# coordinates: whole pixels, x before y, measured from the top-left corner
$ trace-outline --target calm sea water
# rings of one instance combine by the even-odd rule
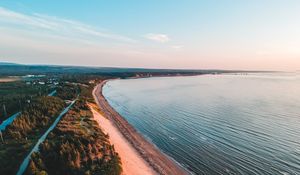
[[[300,174],[300,77],[295,74],[253,74],[249,75],[208,75],[189,77],[177,77],[117,80],[108,82],[104,89],[104,95],[112,106],[123,116],[141,133],[150,140],[160,149],[194,174],[261,174],[265,175],[290,174]]]

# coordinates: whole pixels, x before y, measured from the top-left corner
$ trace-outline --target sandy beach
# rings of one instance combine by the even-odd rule
[[[142,136],[119,114],[109,105],[105,98],[102,94],[102,88],[106,81],[103,81],[94,88],[93,93],[94,98],[104,116],[96,111],[92,110],[96,121],[98,122],[100,126],[105,132],[109,134],[110,140],[115,146],[116,151],[120,154],[124,174],[131,175],[145,175],[149,174],[174,175],[182,175],[189,174],[167,156],[157,149],[153,144],[149,142]]]
[[[118,153],[121,158],[123,173],[121,174],[128,175],[153,175],[157,174],[139,154],[130,144],[113,124],[110,120],[107,119],[98,112],[96,110],[92,109],[92,113],[93,113],[95,119],[99,124],[104,133],[108,134],[110,139],[111,144],[113,144],[117,153]]]

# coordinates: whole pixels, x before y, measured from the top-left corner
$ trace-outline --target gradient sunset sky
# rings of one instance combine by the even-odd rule
[[[300,70],[300,0],[294,0],[161,0],[66,0],[27,0],[23,1],[9,0],[0,0],[0,61],[13,62],[29,64],[51,64],[97,66],[122,67],[169,68],[214,69],[275,70],[291,71]]]

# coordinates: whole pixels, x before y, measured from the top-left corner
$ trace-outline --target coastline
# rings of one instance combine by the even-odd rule
[[[157,175],[157,174],[140,155],[131,145],[118,129],[114,125],[111,121],[103,116],[97,109],[96,105],[92,104],[91,103],[90,108],[94,116],[94,120],[97,122],[101,129],[104,133],[109,135],[109,139],[110,143],[114,146],[114,149],[117,153],[121,159],[122,175]]]
[[[100,83],[96,85],[93,91],[93,96],[98,106],[102,111],[104,116],[110,120],[113,125],[139,154],[143,160],[145,160],[152,169],[159,174],[164,175],[186,175],[189,173],[183,169],[166,155],[163,153],[151,143],[145,139],[142,135],[137,132],[134,127],[130,124],[117,112],[111,107],[105,98],[102,93],[102,89],[106,82],[110,80],[105,80]]]

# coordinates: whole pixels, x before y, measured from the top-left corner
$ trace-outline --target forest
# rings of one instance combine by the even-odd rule
[[[78,100],[75,104],[73,108],[66,114],[56,127],[50,134],[46,141],[40,146],[40,152],[34,154],[26,173],[28,175],[49,174],[58,175],[62,174],[69,175],[81,175],[83,174],[88,175],[92,174],[97,175],[107,174],[108,175],[119,175],[122,170],[119,156],[115,151],[113,145],[110,145],[109,140],[109,136],[103,133],[94,120],[88,105],[85,100]]]
[[[59,83],[56,87],[45,85],[27,85],[24,80],[13,82],[0,84],[2,97],[7,105],[9,101],[14,101],[24,94],[21,106],[17,105],[16,109],[10,111],[20,111],[21,113],[3,132],[4,143],[0,143],[0,174],[10,175],[15,174],[25,157],[66,106],[74,99],[78,99],[72,108],[64,115],[59,123],[40,146],[39,151],[32,154],[30,163],[24,174],[38,175],[43,174],[102,174],[117,175],[122,172],[121,161],[113,146],[109,142],[109,136],[103,133],[99,126],[94,120],[88,104],[94,102],[92,95],[92,90],[95,84],[104,77],[97,75],[55,75]],[[47,96],[48,92],[56,89],[55,96]],[[53,77],[53,75],[49,75],[48,77]]]
[[[26,81],[18,81],[14,82],[10,82],[0,83],[0,120],[4,120],[8,117],[22,110],[26,102],[38,96],[44,95],[48,94],[51,90],[52,88],[48,86],[34,85],[29,85],[24,82]]]
[[[0,153],[0,162],[2,162],[0,165],[0,174],[15,174],[18,167],[28,151],[29,151],[45,131],[52,123],[57,115],[62,111],[65,105],[64,101],[57,97],[40,96],[33,100],[25,106],[20,116],[19,116],[7,127],[3,133],[4,143],[0,145],[1,152]]]

